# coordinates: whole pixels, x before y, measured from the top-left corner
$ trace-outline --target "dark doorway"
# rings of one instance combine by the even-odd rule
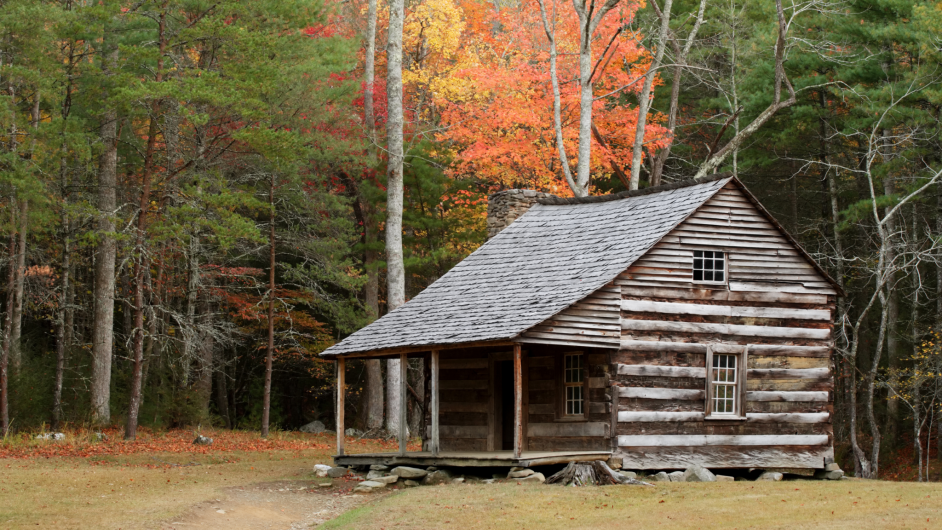
[[[497,391],[496,404],[500,435],[499,440],[500,450],[513,450],[514,438],[514,378],[512,361],[496,361],[495,366],[495,374]]]

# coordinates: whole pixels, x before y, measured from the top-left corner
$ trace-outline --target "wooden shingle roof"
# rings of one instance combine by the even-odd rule
[[[599,289],[623,271],[726,184],[731,178],[719,177],[697,181],[605,200],[579,201],[560,200],[551,205],[541,202],[475,251],[413,299],[324,351],[323,356],[345,355],[385,350],[511,339]]]

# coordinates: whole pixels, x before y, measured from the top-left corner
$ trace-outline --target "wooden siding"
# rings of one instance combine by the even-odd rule
[[[441,451],[486,451],[489,431],[488,407],[491,390],[489,382],[490,374],[487,351],[467,349],[463,350],[444,351],[440,352],[439,383],[440,392],[439,413],[439,432]]]
[[[611,403],[609,367],[611,353],[615,349],[603,350],[533,344],[526,347],[528,365],[527,449],[535,451],[595,450],[611,450],[612,433],[611,428]],[[582,352],[588,378],[585,387],[585,416],[576,421],[562,416],[562,371],[563,354],[574,351]]]
[[[718,468],[761,467],[821,468],[828,457],[833,457],[831,347],[832,318],[836,292],[826,280],[733,184],[729,184],[617,278],[613,284],[621,289],[621,347],[612,357],[611,370],[617,402],[615,438],[616,452],[628,469],[680,469],[692,463]],[[716,353],[740,354],[748,348],[743,418],[719,419],[705,417],[706,346]],[[728,284],[692,283],[692,250],[720,250],[727,253]]]
[[[621,291],[613,284],[609,284],[547,320],[521,334],[517,341],[527,343],[538,343],[555,345],[612,348],[618,348],[621,336],[620,315]]]

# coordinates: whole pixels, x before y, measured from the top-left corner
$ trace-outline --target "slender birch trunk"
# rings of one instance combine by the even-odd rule
[[[23,310],[25,291],[25,280],[29,205],[28,200],[19,200],[19,241],[16,259],[15,283],[13,312],[12,316],[13,324],[11,339],[11,355],[10,362],[14,373],[19,372],[22,365],[22,346],[21,341]]]
[[[6,290],[7,294],[4,321],[2,351],[0,351],[0,422],[2,422],[2,434],[5,436],[9,434],[10,428],[8,385],[8,373],[9,355],[11,347],[12,313],[12,308],[14,300],[15,273],[16,235],[15,231],[11,231],[9,239],[9,246],[8,273]],[[11,222],[11,230],[15,226],[15,222]],[[11,208],[11,218],[14,212]]]
[[[632,156],[630,185],[632,190],[638,189],[640,181],[640,172],[643,156],[644,133],[646,124],[647,115],[651,106],[653,82],[662,61],[667,42],[672,5],[672,0],[665,0],[660,21],[661,23],[656,43],[656,48],[653,60],[646,73],[639,99],[639,110]]]
[[[387,259],[387,306],[390,313],[405,303],[405,278],[402,242],[403,178],[403,126],[402,44],[404,16],[404,0],[390,0],[387,53],[387,148],[388,152],[387,185],[386,251]],[[387,409],[386,428],[391,433],[399,432],[400,411],[402,406],[399,389],[401,385],[399,359],[389,359],[387,363]]]
[[[269,224],[269,275],[268,298],[268,340],[265,363],[265,374],[262,417],[261,436],[266,438],[269,433],[273,361],[274,343],[274,316],[275,282],[276,249],[275,244],[275,222],[276,218],[274,198],[275,182],[275,174],[270,177],[269,204],[270,211]]]

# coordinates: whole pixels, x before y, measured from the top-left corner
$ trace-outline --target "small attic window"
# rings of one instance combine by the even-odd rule
[[[726,257],[724,252],[718,251],[693,251],[693,281],[705,283],[724,283],[726,280]]]

